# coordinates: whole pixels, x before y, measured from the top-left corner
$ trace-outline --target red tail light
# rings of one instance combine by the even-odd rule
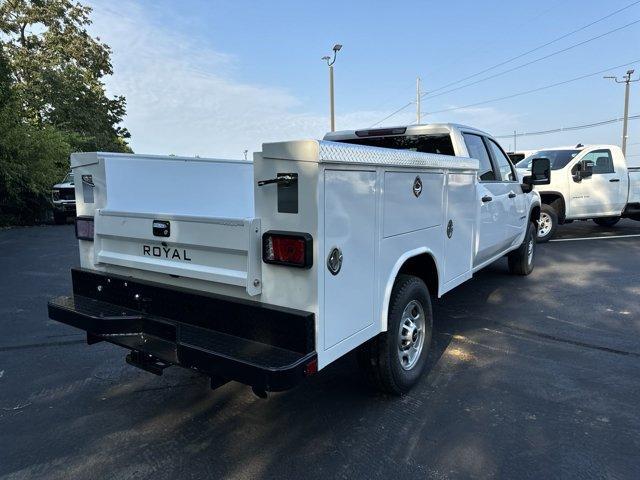
[[[291,232],[269,231],[263,234],[263,259],[264,263],[292,266],[302,268],[311,268],[313,261],[313,243],[311,235],[304,233]]]
[[[94,241],[94,217],[77,217],[75,224],[76,238],[82,240],[87,240]]]

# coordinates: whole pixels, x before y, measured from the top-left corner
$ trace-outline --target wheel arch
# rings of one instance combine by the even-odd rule
[[[398,275],[404,274],[413,275],[423,280],[427,286],[431,295],[439,296],[440,269],[436,257],[431,250],[425,247],[423,247],[406,252],[397,260],[387,280],[384,290],[383,303],[381,311],[381,331],[387,331],[389,304],[392,290]]]
[[[564,196],[561,192],[555,191],[542,191],[544,192],[539,192],[541,199],[542,204],[546,204],[550,206],[555,210],[558,215],[559,222],[563,222],[566,217],[566,204]]]
[[[535,205],[531,208],[529,216],[529,222],[533,222],[536,223],[540,218],[541,209],[541,205]]]

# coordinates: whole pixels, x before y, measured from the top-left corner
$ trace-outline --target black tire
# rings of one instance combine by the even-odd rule
[[[537,243],[544,243],[550,240],[554,235],[558,225],[558,215],[555,209],[551,206],[547,204],[543,204],[541,208],[541,215],[537,231]],[[545,228],[543,229],[543,224]]]
[[[64,212],[56,211],[54,210],[53,214],[54,222],[57,226],[58,225],[66,224],[67,220],[67,216]]]
[[[600,218],[596,218],[592,220],[598,225],[602,227],[612,227],[617,224],[620,220],[620,217],[604,217]]]
[[[388,313],[388,329],[358,348],[358,360],[362,371],[372,385],[383,392],[400,395],[409,391],[419,380],[425,368],[432,337],[433,319],[430,296],[427,286],[420,278],[409,275],[399,275],[394,285],[391,295]],[[415,354],[415,359],[411,366],[402,360],[399,351],[402,337],[400,325],[405,323],[402,316],[406,308],[413,308],[418,311],[417,304],[421,307],[424,318],[421,345],[420,349]],[[406,335],[416,341],[420,341],[420,337],[415,337],[415,330],[413,335]],[[409,332],[408,328],[403,328],[403,332]],[[407,352],[413,347],[409,345]],[[402,366],[407,365],[408,369]]]
[[[529,222],[524,240],[520,247],[512,252],[508,256],[508,265],[510,273],[516,275],[521,275],[525,276],[530,274],[534,270],[534,265],[536,245],[536,239],[537,231],[536,226],[533,222]]]

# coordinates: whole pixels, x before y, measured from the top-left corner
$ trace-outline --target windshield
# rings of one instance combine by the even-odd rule
[[[522,169],[531,170],[531,163],[534,158],[549,158],[552,170],[557,170],[565,167],[574,157],[580,153],[580,150],[573,150],[545,150],[539,151],[525,158],[516,164],[516,168]]]
[[[451,139],[449,134],[435,134],[431,135],[386,136],[380,137],[373,137],[342,140],[343,143],[348,143],[395,149],[411,150],[426,153],[432,153],[448,155],[454,155],[454,151]]]
[[[65,177],[62,183],[67,183],[74,184],[74,176],[73,172],[69,172]]]

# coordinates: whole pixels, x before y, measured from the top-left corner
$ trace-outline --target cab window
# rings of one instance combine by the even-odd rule
[[[492,153],[493,157],[497,164],[500,175],[500,178],[504,181],[515,181],[515,176],[510,162],[507,156],[497,144],[496,142],[491,139],[488,139],[488,143]]]
[[[464,140],[470,157],[478,160],[479,164],[478,177],[480,181],[494,181],[498,178],[494,169],[488,152],[485,144],[481,136],[475,134],[463,133]]]
[[[593,166],[593,174],[606,174],[615,173],[615,171],[612,156],[610,150],[596,150],[586,154],[583,158],[581,162],[587,163],[591,163]]]

